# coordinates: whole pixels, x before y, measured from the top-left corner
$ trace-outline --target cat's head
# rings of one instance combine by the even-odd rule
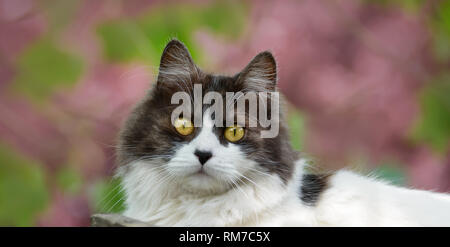
[[[194,109],[194,85],[201,86],[200,96],[204,96],[209,92],[216,92],[223,100],[224,115],[227,115],[226,93],[246,92],[275,92],[277,76],[276,63],[271,53],[266,51],[259,54],[240,72],[233,76],[221,76],[208,74],[199,69],[193,61],[186,47],[180,41],[172,40],[167,45],[162,54],[157,82],[147,96],[133,111],[121,132],[118,153],[121,176],[127,176],[128,172],[136,166],[144,166],[148,174],[140,174],[139,179],[155,179],[152,174],[158,173],[167,182],[186,190],[186,193],[222,193],[236,186],[252,183],[265,176],[278,177],[284,184],[292,177],[295,155],[288,141],[287,131],[283,123],[279,123],[276,136],[269,138],[261,138],[261,131],[268,130],[268,126],[244,126],[251,118],[258,119],[260,114],[250,115],[246,106],[246,120],[244,124],[229,126],[220,127],[216,126],[217,113],[212,114],[211,104],[202,104],[188,116],[182,115],[184,126],[174,126],[173,111],[180,105],[171,103],[175,94],[180,92],[187,93]],[[201,126],[190,126],[195,117],[199,113]],[[269,112],[279,112],[271,109],[272,105],[268,102],[265,106]],[[259,110],[261,102],[257,101]]]

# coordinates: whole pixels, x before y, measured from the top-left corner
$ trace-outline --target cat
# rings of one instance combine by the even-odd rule
[[[176,127],[171,119],[171,112],[177,107],[171,103],[171,97],[177,92],[182,91],[191,94],[195,84],[200,84],[204,93],[210,91],[218,92],[225,97],[225,92],[241,92],[256,91],[277,92],[277,64],[272,54],[266,51],[256,55],[243,70],[234,76],[209,75],[197,67],[185,45],[176,39],[169,41],[162,53],[157,81],[145,97],[134,109],[125,123],[119,135],[117,176],[121,178],[126,197],[124,215],[142,221],[158,226],[450,226],[450,195],[398,187],[371,177],[366,177],[345,169],[329,174],[314,174],[305,172],[306,160],[293,150],[289,142],[288,129],[281,119],[278,134],[275,138],[261,138],[258,134],[263,127],[214,127],[213,115],[206,104],[202,109],[202,127],[183,126],[181,130]]]

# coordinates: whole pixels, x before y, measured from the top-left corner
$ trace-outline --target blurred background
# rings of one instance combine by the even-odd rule
[[[258,52],[269,49],[275,54],[279,65],[279,88],[289,102],[287,119],[295,148],[315,158],[317,164],[330,169],[348,166],[385,178],[396,184],[443,192],[450,191],[450,1],[402,0],[319,0],[247,1],[67,0],[0,0],[0,225],[17,226],[89,226],[89,215],[95,212],[120,212],[123,208],[123,194],[117,180],[113,178],[115,137],[120,126],[133,104],[139,100],[154,82],[160,55],[167,41],[175,36],[189,47],[196,62],[205,70],[232,74],[238,72]]]

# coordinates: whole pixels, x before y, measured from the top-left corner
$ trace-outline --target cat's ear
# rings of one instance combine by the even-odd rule
[[[243,87],[249,90],[260,92],[269,91],[274,91],[276,87],[277,79],[277,71],[276,62],[272,54],[268,51],[264,51],[255,56],[247,66],[239,73],[238,77],[237,82],[243,84]]]
[[[170,82],[180,83],[180,80],[186,80],[190,79],[192,75],[198,74],[198,69],[193,60],[188,50],[185,45],[181,42],[177,40],[173,39],[166,46],[161,57],[158,78],[158,84]]]

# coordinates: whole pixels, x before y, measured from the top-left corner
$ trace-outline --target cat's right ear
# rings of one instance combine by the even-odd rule
[[[193,60],[188,50],[185,45],[181,42],[177,40],[173,39],[166,46],[161,57],[158,78],[158,87],[166,83],[179,83],[182,81],[185,83],[191,81],[192,75],[198,74],[198,69]]]

